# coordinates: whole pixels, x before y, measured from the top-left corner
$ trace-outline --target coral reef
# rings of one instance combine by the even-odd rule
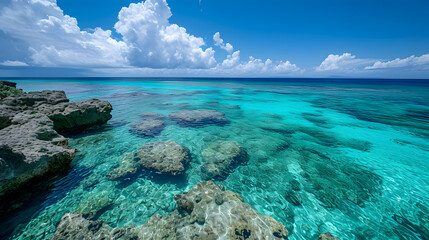
[[[190,151],[189,149],[171,141],[158,141],[142,146],[135,155],[135,159],[137,163],[147,169],[153,170],[160,173],[167,173],[173,175],[182,174],[185,170],[185,165],[190,162],[191,158]]]
[[[232,169],[236,166],[240,164],[246,164],[248,157],[246,150],[238,143],[234,141],[216,141],[207,148],[202,151],[202,155],[205,161],[202,167],[202,171],[204,174],[206,179],[217,178],[225,178]]]
[[[95,220],[91,219],[92,214],[87,214],[69,213],[63,216],[54,235],[52,236],[51,240],[70,239],[179,239],[217,239],[221,238],[230,239],[284,239],[288,236],[288,232],[284,226],[269,216],[261,215],[248,205],[239,194],[230,191],[226,191],[223,186],[217,185],[211,181],[199,183],[188,192],[174,196],[177,203],[177,209],[165,216],[157,214],[151,217],[147,223],[143,225],[135,227],[112,228],[102,220]]]

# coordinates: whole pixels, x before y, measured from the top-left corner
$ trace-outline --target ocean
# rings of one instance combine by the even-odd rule
[[[248,152],[248,162],[232,169],[226,177],[215,182],[243,196],[244,200],[260,213],[272,217],[286,226],[290,233],[289,240],[314,239],[321,233],[329,232],[341,239],[429,239],[429,80],[349,79],[229,79],[95,78],[41,79],[13,79],[24,91],[53,90],[64,90],[72,102],[95,98],[108,101],[113,105],[112,118],[107,124],[70,137],[69,146],[79,149],[69,171],[56,177],[46,186],[40,187],[30,201],[10,216],[2,216],[0,237],[14,239],[46,239],[52,236],[62,216],[67,213],[98,204],[103,207],[96,217],[115,227],[144,224],[153,214],[165,215],[177,208],[173,196],[190,189],[197,183],[205,180],[201,168],[205,161],[201,152],[216,141],[236,141]],[[190,149],[192,158],[184,176],[177,178],[155,175],[144,171],[131,178],[121,181],[111,181],[106,174],[117,167],[123,155],[138,150],[143,144],[168,140],[174,141]],[[138,113],[155,112],[167,116],[171,113],[198,109],[216,110],[225,114],[230,122],[225,125],[210,125],[198,127],[185,127],[169,122],[160,134],[152,137],[143,137],[129,132],[131,124],[142,120]],[[294,199],[290,195],[291,184],[294,189]]]

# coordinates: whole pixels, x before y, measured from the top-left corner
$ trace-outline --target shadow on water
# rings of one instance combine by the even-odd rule
[[[0,213],[0,239],[6,239],[10,238],[17,233],[22,231],[31,220],[35,216],[41,212],[47,207],[55,203],[62,198],[75,187],[90,173],[90,169],[78,168],[73,168],[59,173],[55,176],[34,179],[32,182],[40,182],[35,185],[25,186],[21,188],[14,193],[3,198],[5,200],[0,203],[1,208]]]
[[[77,139],[89,136],[95,136],[102,133],[111,131],[112,130],[116,128],[124,126],[128,124],[129,124],[129,122],[121,120],[109,120],[109,122],[105,124],[99,126],[95,126],[88,128],[81,132],[77,134],[61,134],[65,137],[73,139]]]

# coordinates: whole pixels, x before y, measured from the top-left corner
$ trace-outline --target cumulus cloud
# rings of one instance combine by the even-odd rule
[[[186,29],[175,24],[168,23],[172,14],[166,0],[148,0],[136,4],[133,3],[121,10],[118,17],[119,21],[115,25],[116,31],[122,35],[125,43],[130,47],[129,59],[133,66],[156,68],[176,68],[180,67],[193,68],[206,68],[216,65],[213,48],[201,49],[206,44],[202,38],[196,37],[187,33]]]
[[[120,11],[115,28],[118,33],[122,34],[124,40],[116,40],[111,37],[111,31],[97,28],[93,31],[82,31],[79,27],[76,19],[64,14],[57,4],[55,0],[10,0],[0,11],[0,29],[10,37],[24,42],[28,52],[28,57],[32,64],[37,66],[86,67],[119,67],[132,66],[158,68],[176,68],[180,67],[193,68],[207,68],[215,65],[214,51],[211,47],[204,50],[200,47],[205,44],[202,38],[196,37],[187,33],[186,29],[175,24],[170,24],[168,20],[172,14],[165,0],[150,0],[125,7]]]
[[[423,56],[417,57],[413,55],[409,57],[403,59],[397,58],[393,60],[384,62],[380,61],[375,62],[372,66],[368,66],[364,68],[368,70],[375,69],[398,68],[411,67],[422,67],[426,69],[429,69],[429,54],[424,54]]]
[[[356,56],[349,53],[343,53],[342,55],[338,55],[330,54],[317,68],[316,66],[316,71],[320,72],[329,71],[336,71],[343,72],[358,71],[369,64],[371,64],[375,62],[375,60],[369,59],[365,59],[357,58]]]
[[[301,72],[302,70],[294,64],[292,64],[288,61],[282,62],[284,61],[280,61],[276,63],[274,63],[271,59],[267,59],[264,61],[261,59],[256,59],[252,57],[249,57],[249,61],[245,63],[240,64],[235,67],[235,69],[241,72],[246,73],[252,73],[277,74],[282,73]]]
[[[89,67],[98,66],[124,66],[127,62],[123,54],[127,50],[127,46],[122,42],[114,40],[111,36],[111,32],[98,28],[92,33],[85,31],[81,31],[75,18],[65,15],[62,10],[58,7],[55,0],[12,0],[1,9],[0,16],[0,29],[13,39],[20,40],[26,45],[22,46],[28,49],[28,57],[32,64],[43,66],[85,66]]]
[[[236,51],[232,54],[227,56],[227,57],[222,63],[222,67],[227,69],[232,68],[239,64],[240,60],[240,51]]]
[[[19,67],[28,66],[28,64],[24,62],[20,61],[14,61],[8,60],[6,61],[0,62],[0,65],[4,66],[15,67]]]
[[[224,40],[220,37],[220,33],[218,32],[214,34],[213,39],[215,42],[215,46],[217,46],[223,49],[229,53],[233,52],[233,46],[229,43],[224,43]]]
[[[76,19],[65,14],[57,4],[56,0],[7,0],[1,3],[0,14],[0,32],[8,38],[6,42],[14,42],[18,49],[25,50],[23,54],[12,56],[1,56],[0,65],[12,67],[23,66],[100,69],[116,68],[120,71],[130,71],[135,68],[137,72],[158,72],[154,69],[183,69],[185,73],[192,72],[205,74],[266,75],[297,73],[304,71],[288,61],[276,61],[251,58],[246,62],[240,60],[240,51],[234,51],[232,44],[224,42],[219,32],[213,35],[215,45],[228,52],[227,58],[218,64],[214,57],[215,51],[210,47],[206,47],[203,38],[192,35],[184,28],[169,22],[172,14],[166,0],[148,0],[131,4],[127,7],[122,8],[118,15],[118,20],[114,27],[115,31],[120,34],[119,39],[113,39],[111,30],[104,30],[100,28],[81,30]],[[8,57],[13,57],[13,61]]]
[[[249,60],[246,62],[240,62],[240,51],[236,51],[232,54],[227,56],[227,58],[216,68],[217,72],[229,73],[233,74],[252,75],[274,75],[294,73],[302,73],[304,70],[291,63],[288,61],[280,61],[274,62],[270,59],[266,59],[265,61],[261,59],[257,59],[253,57],[249,57]]]

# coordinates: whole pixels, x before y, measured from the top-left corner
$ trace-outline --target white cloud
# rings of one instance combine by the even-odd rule
[[[13,39],[21,40],[26,45],[21,47],[28,48],[28,57],[32,64],[40,66],[59,66],[64,67],[85,66],[89,67],[106,66],[123,66],[128,62],[122,54],[127,51],[127,47],[124,42],[113,40],[110,31],[105,31],[99,28],[93,33],[81,31],[77,24],[77,19],[64,14],[62,10],[58,7],[55,0],[14,0],[1,9],[0,16],[0,29]]]
[[[222,63],[222,67],[227,69],[235,67],[239,63],[240,59],[240,51],[236,51],[232,54],[227,56],[227,57]]]
[[[172,15],[169,6],[165,0],[148,0],[136,4],[132,3],[127,7],[122,8],[118,16],[119,20],[115,25],[116,31],[122,35],[125,43],[131,48],[128,57],[133,66],[157,68],[208,68],[215,65],[214,51],[211,47],[204,50],[201,47],[206,44],[202,38],[196,37],[187,33],[186,29],[175,24],[170,24],[169,19]]]
[[[223,49],[229,53],[233,52],[233,46],[229,43],[227,43],[225,44],[223,39],[220,37],[220,33],[218,32],[214,34],[213,39],[215,42],[215,46],[217,46]]]
[[[6,61],[0,62],[0,65],[5,66],[13,67],[17,67],[28,66],[28,64],[24,62],[20,61],[14,61],[8,60]]]
[[[205,44],[204,39],[189,34],[185,28],[168,22],[172,14],[166,0],[148,0],[122,8],[118,16],[118,21],[113,28],[121,35],[120,39],[113,39],[111,31],[99,28],[84,30],[80,29],[77,19],[64,14],[57,4],[56,0],[6,0],[0,9],[0,31],[17,44],[19,49],[25,49],[26,56],[14,57],[14,61],[8,60],[7,56],[2,56],[0,64],[4,66],[25,66],[75,68],[91,69],[96,68],[102,69],[117,68],[121,72],[125,71],[148,72],[158,72],[154,69],[182,69],[184,73],[188,74],[194,69],[200,69],[195,73],[210,74],[254,75],[258,76],[298,73],[303,71],[294,64],[288,62],[257,59],[252,58],[247,62],[241,62],[240,57],[240,51],[233,51],[233,46],[223,40],[218,31],[213,37],[215,44],[228,52],[228,56],[218,65],[214,57],[215,52],[211,47],[203,48]]]
[[[342,55],[338,55],[330,54],[317,68],[316,66],[316,71],[321,72],[326,71],[349,72],[358,71],[369,64],[371,64],[375,62],[375,60],[371,59],[364,59],[356,58],[356,56],[349,53],[343,53]]]
[[[28,48],[28,62],[36,66],[83,67],[122,67],[131,66],[161,68],[206,68],[216,65],[213,48],[201,49],[204,44],[203,39],[187,34],[186,29],[174,24],[170,24],[168,20],[171,16],[170,9],[165,0],[147,0],[122,9],[119,14],[119,20],[115,26],[116,31],[123,35],[123,41],[112,39],[111,31],[96,28],[94,32],[82,31],[79,27],[76,19],[65,14],[57,5],[56,0],[9,0],[9,4],[0,10],[0,29],[13,39],[22,40],[26,45],[21,47]]]
[[[272,75],[290,73],[296,72],[300,72],[303,71],[294,64],[292,64],[288,61],[282,62],[284,61],[282,61],[275,63],[270,59],[266,59],[264,62],[262,59],[256,59],[252,57],[250,57],[248,62],[237,65],[235,68],[236,71],[244,73],[265,74]]]
[[[409,57],[403,59],[397,58],[391,61],[384,61],[386,62],[379,61],[375,62],[372,66],[368,66],[364,68],[368,70],[375,69],[395,68],[412,67],[425,67],[425,69],[429,69],[429,54],[424,54],[423,56],[417,57],[413,55]]]

